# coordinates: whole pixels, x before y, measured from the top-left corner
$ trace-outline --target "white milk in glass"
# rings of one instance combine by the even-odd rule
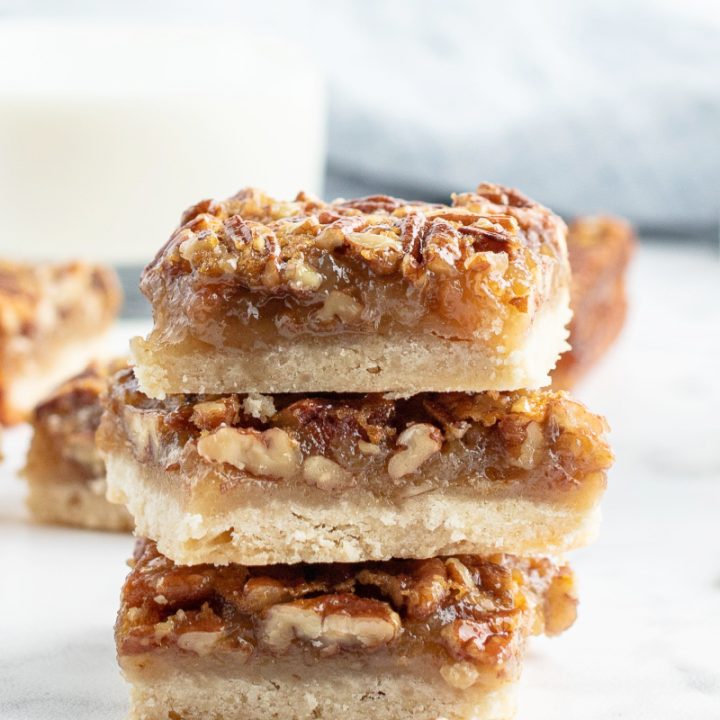
[[[244,28],[177,28],[9,23],[0,24],[0,256],[14,258],[80,258],[126,263],[146,263],[168,238],[185,208],[206,197],[225,197],[250,184],[282,197],[292,197],[300,188],[320,194],[325,153],[325,110],[323,81],[315,67],[296,49],[252,34]]]

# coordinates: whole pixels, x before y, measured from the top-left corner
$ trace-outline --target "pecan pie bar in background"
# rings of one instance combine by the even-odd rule
[[[600,502],[612,456],[605,439],[606,422],[563,394],[548,390],[505,392],[420,394],[408,399],[389,399],[381,395],[175,395],[156,401],[142,394],[129,368],[111,379],[106,409],[97,437],[108,467],[108,498],[128,505],[140,534],[156,540],[162,553],[179,563],[215,563],[338,562],[467,553],[557,554],[585,544],[595,537]]]
[[[73,374],[79,372],[95,357],[103,354],[106,331],[115,319],[121,303],[121,294],[117,278],[111,269],[79,262],[60,264],[25,264],[0,260],[0,424],[10,424],[26,419],[33,407],[58,384]]]
[[[568,249],[572,272],[571,293],[572,320],[570,324],[570,350],[562,355],[552,375],[553,387],[567,389],[579,381],[610,347],[622,329],[627,311],[625,284],[626,271],[635,246],[634,232],[630,224],[619,218],[598,216],[580,218],[571,223],[568,234]]]
[[[163,557],[150,540],[138,542],[131,572],[124,585],[116,628],[117,653],[125,676],[132,685],[131,720],[227,718],[293,720],[358,720],[505,719],[514,716],[514,689],[522,668],[526,639],[531,634],[558,634],[574,623],[577,602],[572,571],[545,559],[521,559],[500,555],[486,558],[466,556],[347,565],[281,565],[247,568],[241,565],[180,567]]]
[[[31,421],[33,435],[23,474],[29,486],[28,505],[36,520],[104,530],[133,530],[132,519],[126,508],[109,502],[105,497],[106,484],[104,462],[95,444],[95,436],[102,412],[101,398],[105,394],[108,375],[128,365],[124,359],[105,363],[94,362],[82,373],[68,380],[33,410]]]
[[[225,201],[204,201],[185,212],[181,225],[143,273],[141,288],[153,306],[154,329],[147,339],[135,338],[133,350],[142,391],[154,398],[176,393],[273,392],[396,392],[508,390],[544,386],[561,352],[566,349],[570,275],[566,249],[566,226],[558,216],[514,190],[483,183],[475,191],[454,195],[451,206],[411,202],[384,196],[326,203],[301,193],[294,201],[279,201],[250,188]]]

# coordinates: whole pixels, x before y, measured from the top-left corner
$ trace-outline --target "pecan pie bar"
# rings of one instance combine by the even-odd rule
[[[127,365],[126,361],[118,360],[107,363],[93,363],[82,373],[65,382],[48,398],[35,408],[31,420],[33,435],[23,473],[29,485],[28,506],[36,519],[45,522],[54,522],[97,529],[118,530],[132,530],[133,524],[127,509],[106,500],[105,464],[95,444],[95,435],[102,413],[101,397],[105,394],[108,375]]]
[[[505,392],[421,394],[408,399],[389,399],[381,395],[173,395],[161,401],[142,395],[131,369],[112,378],[105,414],[98,432],[98,444],[106,456],[109,499],[127,504],[141,535],[157,540],[161,552],[180,564],[238,562],[249,565],[283,562],[333,562],[431,556],[459,552],[483,553],[554,554],[585,544],[595,535],[599,503],[612,457],[605,439],[606,423],[563,394],[549,390]]]
[[[181,225],[143,273],[141,288],[153,306],[155,328],[147,339],[135,338],[133,349],[142,390],[153,398],[175,393],[274,392],[392,392],[508,390],[543,386],[566,344],[569,309],[569,274],[563,221],[545,208],[511,189],[482,183],[475,191],[454,196],[450,206],[410,202],[385,196],[325,203],[301,193],[293,202],[278,201],[250,188],[223,202],[204,201],[185,212]]]
[[[345,565],[203,566],[177,566],[160,554],[152,541],[140,540],[123,590],[116,630],[118,657],[125,676],[132,685],[131,719],[140,720],[221,718],[225,720],[367,720],[505,719],[514,715],[513,690],[521,670],[526,640],[530,634],[559,634],[575,622],[577,601],[572,571],[545,559],[525,560],[503,555],[488,557],[464,556]]]
[[[26,418],[34,406],[60,382],[83,369],[91,359],[101,353],[105,341],[104,334],[116,316],[122,299],[116,275],[108,268],[77,262],[61,264],[24,264],[0,260],[0,424],[14,423]]]
[[[602,356],[620,333],[626,317],[627,303],[625,288],[625,274],[634,249],[635,241],[633,229],[626,221],[616,218],[599,216],[579,218],[570,225],[568,236],[568,250],[572,270],[571,301],[573,316],[570,326],[570,350],[562,355],[552,376],[554,387],[565,389],[572,387]]]

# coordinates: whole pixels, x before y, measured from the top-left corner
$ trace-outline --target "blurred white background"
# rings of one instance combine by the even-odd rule
[[[325,118],[324,86],[319,72],[299,49],[239,28],[199,28],[145,24],[28,20],[0,23],[0,173],[0,214],[4,219],[0,238],[14,256],[66,258],[87,257],[121,263],[145,263],[165,240],[185,207],[207,196],[227,196],[250,182],[280,196],[294,195],[300,187],[320,193],[324,168]]]
[[[603,211],[627,216],[647,232],[681,237],[717,237],[720,175],[720,6],[716,0],[518,1],[511,3],[417,0],[272,0],[262,3],[225,0],[171,0],[110,2],[106,0],[0,0],[0,24],[27,20],[48,26],[52,42],[0,43],[0,194],[4,224],[0,250],[17,252],[41,238],[50,253],[59,254],[75,239],[90,251],[143,263],[167,236],[183,207],[207,195],[226,195],[250,183],[287,195],[300,188],[323,190],[318,168],[324,164],[322,84],[327,83],[329,101],[326,194],[332,196],[381,191],[438,199],[487,179],[514,185],[566,215]],[[80,47],[63,48],[60,27],[90,22]],[[193,39],[172,40],[171,27],[195,27]],[[16,106],[19,88],[40,105],[30,110]],[[77,78],[72,64],[78,55],[86,66]],[[144,29],[155,42],[137,41],[137,28]],[[53,217],[69,204],[56,220],[42,220],[39,207]],[[106,54],[111,56],[112,72],[105,71]],[[108,33],[125,41],[106,42]]]

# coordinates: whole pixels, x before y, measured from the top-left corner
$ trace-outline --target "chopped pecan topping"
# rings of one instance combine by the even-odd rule
[[[317,290],[321,285],[323,280],[323,276],[317,272],[301,257],[289,260],[285,268],[284,275],[289,287],[301,293],[311,292]]]
[[[454,196],[451,206],[415,202],[382,196],[329,203],[301,194],[293,202],[274,199],[255,189],[247,189],[224,201],[203,201],[184,214],[181,225],[143,274],[141,288],[154,305],[156,324],[165,337],[190,331],[195,338],[218,346],[229,342],[243,348],[251,335],[278,332],[286,336],[328,333],[331,322],[335,331],[376,332],[379,327],[414,327],[427,318],[429,331],[442,336],[472,340],[497,336],[503,324],[521,313],[527,315],[540,302],[569,282],[563,222],[547,209],[506,188],[482,184],[476,192]],[[187,301],[179,308],[173,299],[180,295]]]

